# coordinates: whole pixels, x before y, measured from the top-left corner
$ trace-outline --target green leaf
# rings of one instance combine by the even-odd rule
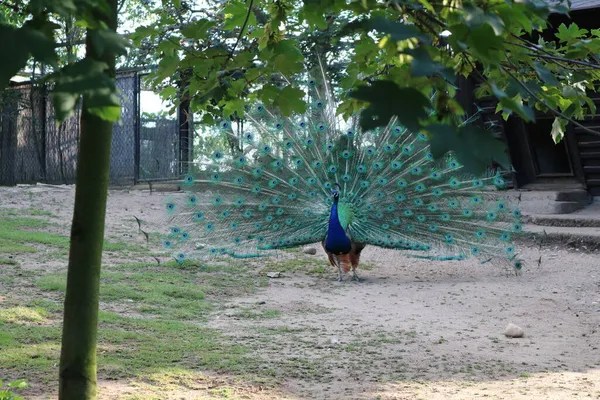
[[[327,23],[325,16],[335,8],[335,0],[303,0],[303,7],[299,14],[299,20],[306,20],[310,27],[315,27],[324,31],[327,27]]]
[[[424,41],[429,41],[429,38],[421,33],[415,26],[399,22],[393,21],[389,19],[381,17],[375,17],[364,20],[350,23],[343,29],[343,33],[348,34],[358,31],[367,31],[375,30],[383,34],[390,35],[392,40],[397,41],[418,38]]]
[[[211,21],[207,19],[201,19],[184,27],[181,32],[186,38],[195,39],[204,39],[208,37],[209,31],[212,27],[216,26],[216,21]]]
[[[112,106],[92,107],[88,107],[88,111],[89,113],[109,122],[115,122],[119,121],[120,117],[121,109],[121,105],[117,106]]]
[[[226,102],[223,108],[223,114],[227,116],[233,115],[237,115],[239,117],[243,117],[244,113],[244,108],[246,103],[243,99],[238,98],[231,100]]]
[[[93,44],[98,56],[102,56],[106,50],[107,51],[116,55],[127,55],[127,49],[130,45],[129,41],[112,30],[106,29],[100,30],[96,30],[90,30],[88,34]]]
[[[119,120],[120,114],[121,104],[114,87],[109,89],[108,87],[103,90],[97,90],[86,94],[85,100],[85,104],[88,108],[88,112],[110,122],[115,122]]]
[[[555,118],[552,125],[551,134],[553,140],[555,144],[559,143],[564,137],[565,132],[568,122],[568,121],[562,118],[556,117]]]
[[[159,63],[158,67],[157,76],[161,79],[169,78],[173,76],[179,68],[180,62],[179,58],[173,54],[173,56],[165,55]]]
[[[578,93],[577,89],[572,86],[568,85],[566,85],[562,87],[562,95],[566,98],[574,98],[578,97],[579,93]]]
[[[503,34],[505,26],[504,22],[498,15],[487,12],[480,8],[466,2],[463,6],[465,13],[464,19],[467,26],[471,28],[475,28],[485,24],[487,24],[493,29],[494,33],[498,36]]]
[[[482,60],[494,64],[499,64],[501,60],[503,60],[505,56],[505,47],[503,39],[501,36],[497,36],[489,25],[481,25],[471,31],[466,40],[466,43],[470,44],[475,55],[479,57]]]
[[[248,9],[248,5],[242,2],[232,2],[224,9],[225,19],[225,23],[222,27],[227,30],[232,30],[239,27],[240,28],[242,27],[247,17],[248,17],[247,26],[251,26],[256,25],[256,18],[255,14]]]
[[[587,34],[587,30],[583,29],[579,29],[578,25],[574,23],[571,24],[567,27],[563,22],[559,27],[557,33],[554,35],[563,42],[567,43],[575,41],[583,37]]]
[[[489,169],[493,161],[497,163],[506,169],[510,168],[510,161],[506,149],[506,145],[500,140],[494,137],[492,130],[486,130],[470,124],[458,128],[445,124],[434,124],[424,127],[429,133],[429,139],[431,151],[434,158],[439,159],[449,151],[453,151],[458,160],[463,166],[464,171],[476,175],[480,175]]]
[[[454,82],[456,78],[453,70],[436,61],[432,60],[427,50],[423,45],[417,48],[408,52],[413,58],[411,65],[411,75],[415,77],[438,75],[443,77],[450,82]]]
[[[177,89],[173,86],[169,86],[162,89],[162,91],[160,93],[160,97],[164,100],[170,99],[171,98],[175,96],[177,92]]]
[[[430,100],[419,91],[413,88],[401,88],[391,81],[383,80],[385,81],[377,81],[368,86],[361,86],[349,95],[353,98],[370,103],[362,112],[360,118],[361,127],[366,130],[382,126],[386,126],[391,119],[395,116],[403,126],[413,131],[418,131],[421,126],[421,120],[425,119],[428,115],[427,109],[431,106]]]
[[[49,76],[47,80],[55,83],[52,93],[57,119],[60,123],[72,114],[81,95],[86,99],[86,104],[89,112],[109,121],[117,121],[120,113],[120,102],[116,94],[115,80],[106,73],[108,66],[104,63],[85,58],[64,68],[60,71]]]
[[[19,30],[13,27],[4,25],[0,25],[0,54],[2,54],[2,61],[0,64],[0,90],[2,90],[8,86],[10,80],[20,69],[24,67],[29,57],[29,52],[27,46],[18,39],[20,39]]]
[[[31,0],[27,7],[29,12],[33,15],[38,15],[44,13],[45,10],[52,12],[65,16],[69,16],[77,12],[77,7],[73,0],[47,1],[49,0]]]
[[[295,112],[296,113],[304,113],[306,110],[306,104],[303,100],[305,93],[299,89],[291,86],[287,86],[281,89],[273,85],[268,84],[258,91],[259,98],[266,104],[276,106],[284,116],[288,116]]]
[[[12,388],[23,389],[28,388],[28,385],[25,379],[20,379],[9,383],[7,386]]]
[[[52,93],[53,103],[55,111],[57,121],[60,123],[68,118],[73,113],[78,101],[80,97],[78,94],[57,92],[53,91]]]
[[[557,86],[560,84],[559,83],[554,74],[547,68],[542,64],[539,62],[535,62],[534,65],[535,70],[542,81],[552,86]]]
[[[274,68],[279,72],[285,75],[296,73],[301,71],[303,67],[302,63],[304,58],[298,47],[296,42],[292,40],[282,40],[268,47],[268,49],[273,51],[273,56],[272,60]]]
[[[493,82],[490,85],[493,93],[495,97],[499,100],[499,107],[502,107],[502,109],[510,114],[510,112],[515,112],[527,121],[535,121],[535,116],[533,110],[529,107],[524,105],[519,101],[514,98],[510,97]]]

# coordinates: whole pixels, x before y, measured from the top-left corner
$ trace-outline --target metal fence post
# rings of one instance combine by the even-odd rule
[[[189,84],[189,77],[191,76],[192,70],[189,68],[181,72],[181,78],[179,82],[180,103],[178,107],[179,137],[179,172],[182,176],[187,173],[189,168],[191,148],[191,126],[190,122],[191,118],[190,111],[190,102],[189,95],[186,91]]]
[[[17,115],[15,110],[18,106],[17,101],[8,101],[4,99],[0,116],[0,184],[5,185],[12,186],[16,184],[15,173],[15,161],[17,138],[16,123]]]
[[[134,100],[134,165],[134,184],[138,183],[140,179],[140,165],[141,159],[140,154],[141,150],[140,125],[141,117],[140,104],[141,78],[140,74],[136,70],[135,75],[134,92],[133,96]]]

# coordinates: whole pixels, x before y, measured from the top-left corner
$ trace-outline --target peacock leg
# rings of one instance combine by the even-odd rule
[[[361,281],[361,279],[358,275],[355,268],[354,270],[353,268],[353,275],[352,280],[355,281]]]
[[[341,282],[343,281],[342,274],[342,270],[340,265],[339,263],[337,264],[338,270],[338,281]]]

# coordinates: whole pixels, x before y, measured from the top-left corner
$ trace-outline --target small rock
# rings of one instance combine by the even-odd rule
[[[282,272],[268,272],[267,275],[267,277],[272,278],[280,278],[282,276],[281,273]]]
[[[333,336],[335,337],[331,337],[330,340],[331,344],[333,344],[334,345],[339,343],[339,339],[338,341],[337,337]]]
[[[313,255],[315,255],[317,252],[316,248],[312,246],[307,246],[303,248],[303,252],[306,254]]]
[[[523,329],[516,325],[511,323],[509,323],[506,327],[504,331],[504,335],[507,337],[512,338],[520,338],[524,336],[524,332]]]

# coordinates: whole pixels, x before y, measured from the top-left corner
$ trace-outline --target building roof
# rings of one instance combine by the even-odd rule
[[[571,10],[573,11],[589,9],[594,8],[600,8],[600,0],[571,0]]]

